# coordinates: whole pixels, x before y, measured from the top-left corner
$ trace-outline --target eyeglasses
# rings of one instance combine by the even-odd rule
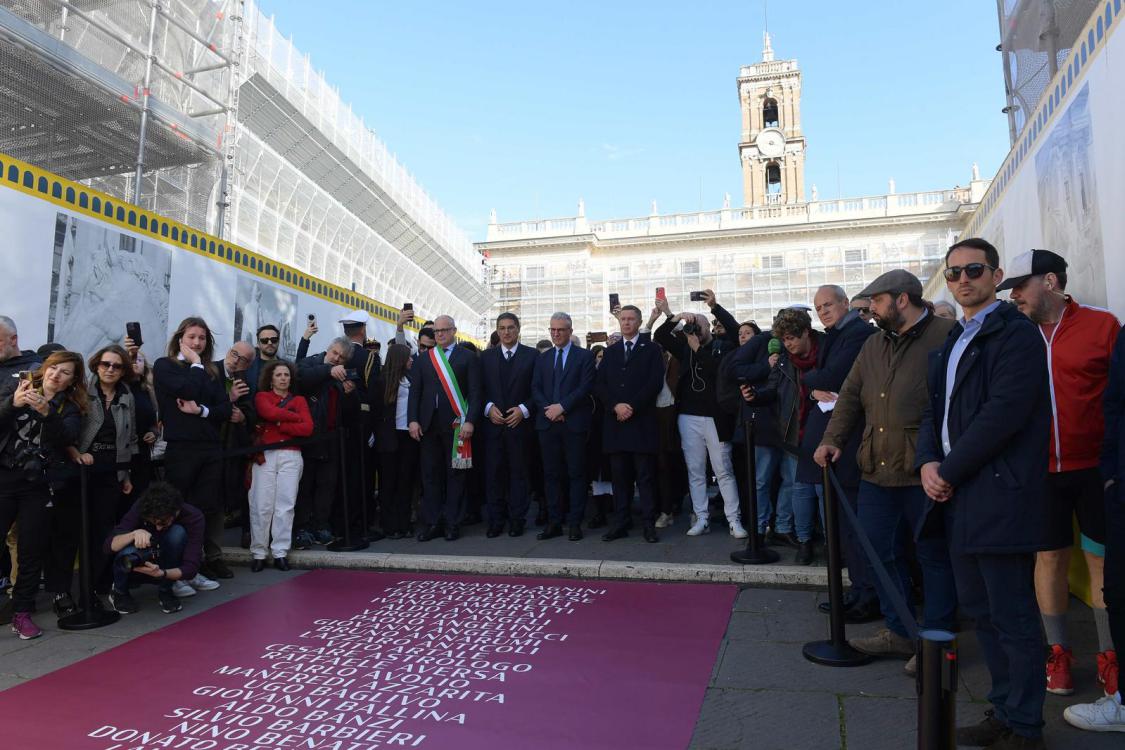
[[[445,328],[435,328],[433,332],[442,334],[454,332],[457,329],[450,327]]]
[[[549,333],[564,333],[568,332],[572,330],[569,326],[566,328],[549,328]]]
[[[419,344],[419,350],[420,352],[424,352],[428,351],[433,348],[432,346],[424,344]]]
[[[99,361],[97,365],[99,369],[103,369],[111,371],[124,370],[124,364],[116,362],[103,361]]]
[[[243,362],[250,363],[251,359],[240,354],[236,351],[232,349],[228,354],[234,357],[237,362]]]
[[[259,344],[277,344],[279,341],[279,337],[275,336],[276,337],[267,337],[259,338]]]
[[[942,272],[947,281],[956,281],[960,279],[963,271],[969,279],[977,279],[981,277],[986,269],[994,272],[997,268],[984,263],[971,263],[964,266],[950,266]]]

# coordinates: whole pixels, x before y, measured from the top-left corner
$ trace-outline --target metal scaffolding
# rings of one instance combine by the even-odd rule
[[[426,314],[450,313],[475,328],[491,302],[482,259],[469,241],[297,48],[248,0],[0,0],[0,150],[292,265],[331,282],[392,304],[408,299]]]

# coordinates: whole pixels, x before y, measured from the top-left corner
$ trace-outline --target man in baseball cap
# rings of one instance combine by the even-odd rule
[[[1081,305],[1067,292],[1067,261],[1050,250],[1033,249],[1016,256],[1008,267],[1011,273],[996,289],[1011,291],[1011,301],[1039,327],[1047,353],[1047,369],[1053,405],[1047,487],[1048,509],[1045,550],[1037,553],[1035,576],[1036,595],[1050,650],[1047,661],[1047,691],[1061,696],[1074,693],[1071,671],[1072,654],[1065,625],[1069,594],[1068,574],[1073,542],[1072,518],[1077,517],[1081,545],[1090,575],[1090,588],[1098,642],[1097,666],[1098,680],[1108,693],[1116,693],[1118,666],[1103,594],[1103,577],[1107,526],[1099,457],[1104,431],[1103,396],[1108,382],[1110,361],[1120,324],[1111,312]]]

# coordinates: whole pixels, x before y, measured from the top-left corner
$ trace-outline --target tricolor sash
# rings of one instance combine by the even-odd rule
[[[451,465],[452,469],[472,469],[472,459],[471,438],[462,438],[461,431],[467,417],[468,405],[464,398],[457,379],[448,361],[443,348],[439,346],[431,349],[429,353],[431,361],[438,379],[451,405],[456,418],[453,423],[453,439]]]

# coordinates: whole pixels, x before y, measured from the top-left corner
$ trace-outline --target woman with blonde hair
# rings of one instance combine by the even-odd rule
[[[152,365],[158,409],[164,425],[166,479],[180,491],[185,501],[205,514],[206,526],[202,572],[209,578],[229,578],[234,576],[222,561],[221,539],[225,524],[223,497],[220,429],[234,415],[233,400],[226,390],[214,360],[214,338],[206,322],[200,317],[188,317],[180,323],[169,342],[166,355]]]

